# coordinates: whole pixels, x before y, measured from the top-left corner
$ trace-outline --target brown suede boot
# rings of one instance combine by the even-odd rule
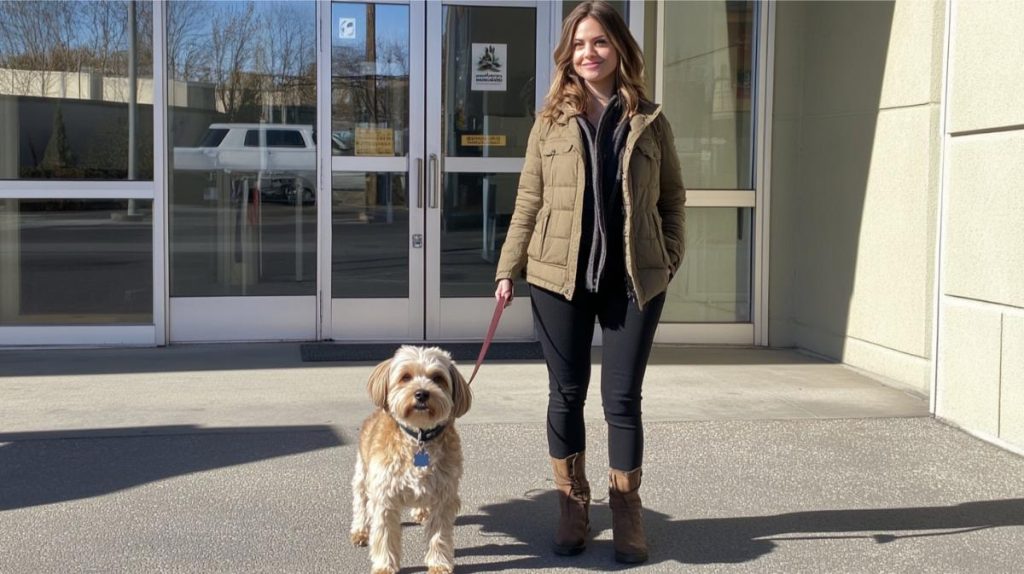
[[[589,509],[591,497],[590,487],[585,475],[585,452],[578,452],[564,459],[551,458],[551,462],[559,497],[560,517],[558,529],[555,536],[553,548],[555,553],[561,555],[577,555],[585,549],[587,535],[589,531]]]
[[[635,564],[647,561],[648,552],[642,514],[642,504],[638,492],[641,482],[642,471],[640,467],[628,472],[613,469],[609,470],[609,505],[612,511],[613,535],[616,562],[628,564]]]

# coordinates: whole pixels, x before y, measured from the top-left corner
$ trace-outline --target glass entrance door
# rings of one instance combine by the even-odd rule
[[[428,244],[428,260],[436,271],[427,275],[426,335],[428,339],[481,339],[485,333],[494,304],[494,274],[500,250],[513,211],[520,172],[523,167],[527,143],[539,99],[537,84],[539,66],[547,60],[546,49],[538,50],[539,10],[533,3],[519,3],[476,5],[429,3],[427,29],[440,31],[428,37],[427,62],[428,79],[427,109],[440,112],[427,114],[427,155],[438,202],[427,207],[427,234],[438,239]],[[522,297],[502,320],[504,338],[529,338],[533,335],[524,282],[519,282],[516,294]]]
[[[167,142],[169,269],[169,333],[171,342],[314,339],[317,332],[317,139],[324,139],[317,131],[317,5],[311,0],[288,2],[231,2],[209,1],[167,3]]]
[[[513,206],[527,140],[538,101],[537,76],[547,58],[538,58],[538,29],[546,30],[546,10],[538,10],[537,2],[373,3],[340,2],[332,4],[330,29],[330,130],[332,142],[330,185],[330,276],[322,280],[330,286],[331,303],[322,336],[338,340],[447,340],[482,338],[493,310],[494,270]],[[498,335],[509,340],[533,337],[528,306],[521,303],[507,311]]]
[[[474,2],[303,2],[203,2],[167,4],[168,123],[169,331],[171,342],[329,339],[363,341],[480,339],[493,309],[493,274],[511,213],[530,128],[541,95],[536,78],[546,76],[547,48],[537,33],[548,28],[550,5],[535,1]],[[533,335],[528,305],[521,303],[506,312],[499,337],[525,340]]]
[[[327,49],[330,56],[329,78],[324,80],[329,86],[331,150],[325,164],[330,166],[328,210],[321,245],[329,271],[322,276],[322,292],[331,294],[323,320],[323,338],[339,340],[421,340],[424,307],[425,239],[423,216],[425,203],[423,95],[426,81],[423,67],[425,4],[338,2],[331,4]]]

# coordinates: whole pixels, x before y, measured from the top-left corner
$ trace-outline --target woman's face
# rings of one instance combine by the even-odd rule
[[[573,40],[573,67],[577,75],[594,88],[609,92],[614,86],[614,75],[618,65],[618,56],[603,28],[598,21],[588,16],[577,25]]]

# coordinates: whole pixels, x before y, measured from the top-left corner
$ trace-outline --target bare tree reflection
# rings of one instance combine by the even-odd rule
[[[170,4],[167,27],[168,65],[171,79],[185,82],[213,84],[216,110],[223,121],[240,121],[293,122],[297,120],[295,106],[315,106],[316,88],[315,34],[309,34],[309,4],[304,3],[207,2],[189,0]],[[188,102],[173,102],[184,106]]]
[[[148,143],[130,167],[131,149],[138,149],[130,140],[151,142],[151,120],[130,136],[128,115],[130,106],[139,104],[139,83],[152,77],[152,3],[121,0],[98,2],[76,2],[61,0],[51,2],[31,1],[0,1],[0,104],[6,107],[13,139],[0,153],[5,164],[18,166],[12,175],[24,178],[38,177],[124,179],[136,168],[134,176],[152,177],[152,143]],[[98,142],[104,151],[97,153]],[[129,34],[133,26],[137,34]],[[129,78],[136,78],[134,87]]]

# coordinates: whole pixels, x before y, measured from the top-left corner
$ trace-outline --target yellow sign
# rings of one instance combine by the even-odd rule
[[[466,146],[476,146],[481,147],[485,146],[498,147],[502,147],[506,146],[506,135],[494,135],[470,134],[461,136],[461,145]]]
[[[355,130],[355,155],[360,156],[394,156],[394,133],[392,129],[388,128],[361,128],[357,127]]]

